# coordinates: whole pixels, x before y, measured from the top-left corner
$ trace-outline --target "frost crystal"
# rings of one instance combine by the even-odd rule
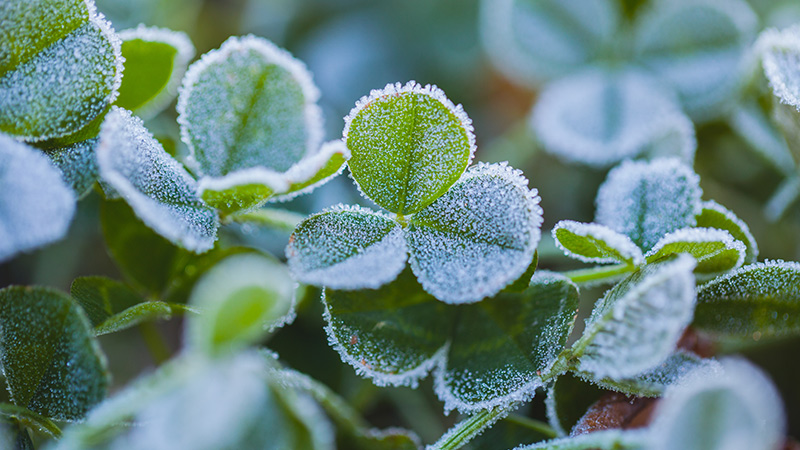
[[[562,220],[553,227],[552,234],[556,244],[566,255],[588,263],[607,263],[624,262],[634,265],[640,265],[645,261],[641,250],[628,237],[605,226],[592,223],[584,223],[567,220]]]
[[[764,72],[775,95],[784,103],[792,106],[800,111],[800,24],[783,30],[770,29],[763,32],[759,37],[755,45],[757,51],[761,56]]]
[[[97,151],[97,161],[101,178],[125,199],[140,219],[155,231],[174,243],[196,252],[204,252],[213,247],[219,224],[217,214],[197,197],[197,183],[180,163],[170,156],[144,127],[141,120],[131,116],[130,112],[114,107],[106,117],[101,129]]]
[[[66,234],[75,211],[75,197],[69,186],[63,181],[60,173],[42,152],[14,140],[10,137],[0,134],[0,262],[8,259],[20,252],[28,251],[62,238]]]

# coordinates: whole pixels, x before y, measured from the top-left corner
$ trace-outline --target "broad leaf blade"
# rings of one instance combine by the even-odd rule
[[[344,140],[351,154],[348,166],[352,175],[364,195],[385,209],[402,215],[415,213],[434,201],[459,179],[471,160],[476,147],[471,121],[460,105],[454,106],[441,90],[431,85],[423,87],[412,81],[403,86],[389,83],[383,90],[373,90],[368,97],[362,97],[345,119]]]
[[[438,299],[450,303],[470,303],[492,296],[516,280],[528,269],[539,241],[542,214],[536,189],[529,189],[522,173],[503,164],[478,164],[469,170],[448,192],[412,217],[407,235],[410,254],[409,262],[415,274],[424,288]]]
[[[88,410],[104,398],[108,389],[109,381],[105,357],[94,337],[88,321],[79,307],[68,297],[60,292],[44,288],[9,287],[0,291],[0,320],[3,324],[0,334],[0,357],[13,402],[50,418],[69,421],[81,419]]]
[[[764,73],[773,91],[774,95],[778,97],[782,103],[792,106],[800,111],[800,24],[795,26],[782,30],[770,29],[763,32],[759,37],[755,45],[756,50],[760,55]]]
[[[285,192],[289,186],[287,181],[283,175],[270,169],[259,167],[243,169],[228,175],[219,177],[202,177],[198,184],[197,193],[204,202],[224,215],[229,215],[240,211],[244,212],[257,208],[279,193]]]
[[[669,233],[663,236],[645,256],[648,262],[653,262],[674,254],[686,253],[692,256],[697,262],[694,273],[709,274],[724,272],[740,267],[744,261],[746,250],[744,243],[734,239],[728,231],[711,228],[684,228]]]
[[[394,279],[406,265],[407,251],[403,231],[398,224],[384,216],[364,208],[340,206],[309,217],[296,228],[286,249],[289,268],[296,279],[307,284],[347,290],[369,288],[374,289]]]
[[[566,255],[588,263],[612,263],[621,262],[630,265],[638,265],[644,263],[644,256],[639,248],[626,236],[604,226],[592,223],[584,223],[567,220],[562,220],[553,227],[552,234],[556,244]]]
[[[92,326],[96,327],[104,322],[114,315],[142,302],[142,296],[125,284],[111,279],[99,276],[91,276],[74,279],[69,292],[73,298],[83,309],[90,321]]]
[[[697,227],[712,228],[728,231],[734,239],[743,243],[746,248],[745,262],[750,263],[756,262],[759,251],[756,241],[746,223],[741,220],[731,211],[714,201],[706,201],[701,204],[701,211],[696,217]]]
[[[95,154],[95,149],[98,142],[98,138],[94,138],[83,141],[64,147],[48,150],[47,155],[51,160],[61,171],[62,177],[67,184],[70,185],[76,196],[79,198],[85,197],[89,192],[98,178],[98,169]]]

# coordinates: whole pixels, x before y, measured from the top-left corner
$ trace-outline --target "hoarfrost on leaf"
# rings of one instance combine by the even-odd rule
[[[744,263],[746,248],[743,243],[735,239],[728,231],[711,228],[684,228],[668,233],[663,236],[645,256],[648,262],[652,262],[673,254],[686,253],[692,256],[697,262],[694,273],[711,274],[725,272],[739,267]]]
[[[667,233],[682,228],[694,226],[697,222],[695,217],[701,210],[701,198],[702,192],[699,186],[699,176],[688,166],[673,157],[645,162],[626,161],[610,171],[605,181],[598,190],[596,201],[596,222],[628,236],[643,250],[648,250]]]
[[[213,247],[219,223],[217,214],[197,197],[197,183],[180,163],[168,154],[143,125],[141,119],[131,116],[130,112],[114,106],[103,123],[96,153],[100,176],[120,194],[144,223],[159,234],[175,244],[195,252],[201,253]]]
[[[333,140],[323,144],[319,152],[301,160],[292,166],[285,174],[288,185],[286,192],[278,195],[273,199],[277,201],[288,201],[300,195],[307,193],[324,184],[341,173],[345,166],[346,161],[350,158],[350,153],[345,144],[340,140]]]
[[[98,142],[98,138],[93,138],[88,140],[82,141],[65,147],[47,150],[46,154],[51,160],[61,171],[62,177],[72,188],[78,198],[86,197],[98,178],[98,171],[95,153],[95,148]]]
[[[469,169],[451,189],[411,218],[407,234],[411,266],[422,286],[439,300],[450,303],[470,303],[492,296],[520,277],[528,269],[539,241],[542,216],[537,189],[528,188],[528,181],[521,172],[504,164],[479,164]]]
[[[562,220],[553,227],[552,234],[556,244],[566,255],[588,263],[625,263],[629,265],[639,265],[644,263],[644,256],[641,251],[628,236],[619,233],[605,226],[592,223],[584,223],[568,220]]]
[[[743,243],[746,248],[745,262],[750,263],[756,262],[759,251],[756,241],[746,223],[739,218],[731,211],[714,201],[706,201],[701,204],[701,211],[696,217],[697,227],[712,228],[728,231],[734,239]]]
[[[760,56],[765,75],[774,93],[782,103],[792,106],[800,112],[800,24],[783,30],[769,29],[761,33],[755,45],[756,50]]]
[[[62,179],[61,174],[41,151],[18,142],[8,136],[0,134],[0,261],[6,260],[21,252],[28,251],[60,239],[65,235],[75,212],[75,197],[71,189]]]

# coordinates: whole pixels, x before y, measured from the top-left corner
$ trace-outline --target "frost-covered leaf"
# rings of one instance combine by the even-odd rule
[[[469,169],[451,189],[411,218],[407,238],[410,254],[409,262],[416,276],[424,288],[438,299],[450,303],[470,303],[492,296],[519,278],[528,269],[539,241],[542,214],[536,189],[529,189],[522,173],[503,164],[480,164]]]
[[[541,94],[533,111],[531,124],[545,150],[568,161],[586,164],[597,167],[607,167],[627,158],[632,158],[642,155],[663,157],[668,156],[678,157],[689,163],[693,162],[696,145],[693,124],[683,113],[673,95],[652,78],[639,70],[612,71],[593,68],[557,81],[549,85]]]
[[[786,141],[780,130],[758,103],[751,100],[744,100],[734,109],[729,118],[732,130],[740,136],[765,160],[781,173],[788,176],[794,174],[796,165]]]
[[[707,274],[713,274],[728,271],[740,267],[744,261],[746,250],[744,243],[734,239],[728,231],[711,228],[684,228],[668,233],[663,236],[645,256],[648,262],[656,261],[670,255],[684,253],[691,255],[697,262],[694,273]]]
[[[93,334],[89,323],[79,306],[66,295],[52,289],[13,286],[0,290],[0,359],[13,403],[53,419],[70,421],[81,419],[87,411],[105,397],[109,384],[105,358]]]
[[[291,321],[294,317],[294,283],[285,266],[266,256],[255,254],[240,254],[225,258],[212,268],[196,283],[190,298],[190,304],[200,312],[188,322],[186,334],[187,347],[209,355],[235,351],[260,340],[270,331]]]
[[[728,231],[734,239],[743,243],[746,248],[745,262],[750,263],[756,262],[759,251],[756,240],[751,233],[749,227],[731,211],[712,200],[713,201],[706,201],[701,204],[702,209],[696,217],[697,227],[712,228]]]
[[[310,192],[341,173],[346,162],[350,157],[350,153],[345,144],[340,139],[324,143],[318,153],[303,159],[291,167],[285,174],[289,185],[285,193],[278,195],[274,200],[281,201],[286,201],[305,193]]]
[[[281,192],[285,192],[289,186],[287,181],[281,173],[262,167],[252,167],[254,168],[243,169],[222,177],[201,177],[198,184],[198,194],[206,204],[220,211],[224,216],[241,211],[252,210],[262,205],[270,198]]]
[[[741,80],[743,60],[759,21],[747,3],[741,0],[671,0],[655,2],[638,20],[634,40],[639,61],[668,83],[676,90],[685,109],[694,120],[705,120],[713,118],[731,106],[735,100]]]
[[[780,397],[774,386],[761,371],[743,360],[729,360],[722,361],[722,369],[705,367],[691,373],[679,384],[668,390],[655,412],[655,418],[652,425],[652,436],[650,448],[654,450],[770,450],[780,448],[785,438],[785,420]]]
[[[294,232],[286,249],[289,268],[298,281],[317,286],[347,290],[369,288],[374,289],[394,279],[406,265],[407,251],[403,231],[397,223],[382,215],[364,208],[341,205],[312,216],[301,223]]]
[[[484,45],[495,63],[507,76],[521,83],[534,87],[544,81],[574,70],[602,56],[611,50],[612,40],[620,22],[620,13],[617,2],[609,0],[580,0],[567,2],[555,0],[483,0],[481,8],[481,29]]]
[[[647,448],[647,444],[650,440],[648,434],[642,431],[632,430],[608,429],[593,432],[572,437],[560,438],[532,445],[522,446],[516,448],[515,450],[630,450],[641,450]]]
[[[24,407],[17,406],[12,404],[0,403],[0,432],[2,431],[2,427],[3,419],[12,418],[17,421],[21,425],[53,438],[59,438],[61,435],[61,430],[55,423],[48,418],[34,412]],[[2,434],[0,433],[0,448],[20,448],[11,446],[2,446]]]
[[[570,374],[565,374],[558,377],[548,388],[545,402],[548,421],[561,437],[568,435],[572,429],[586,413],[590,406],[596,402],[604,393],[603,389]]]
[[[68,138],[87,126],[104,113],[116,97],[122,71],[122,60],[119,41],[106,19],[96,13],[93,1],[66,0],[5,1],[0,9],[0,131],[10,134],[27,141],[37,141]]]
[[[632,265],[638,265],[644,263],[644,257],[641,250],[628,237],[605,226],[592,223],[584,223],[567,220],[562,220],[553,227],[552,234],[556,244],[566,255],[588,263],[615,263],[620,262]]]
[[[781,102],[800,110],[800,24],[783,30],[769,29],[761,33],[755,45],[756,50],[760,56],[764,72],[774,94],[779,98]]]
[[[213,247],[219,224],[217,214],[197,197],[197,184],[185,168],[166,152],[143,125],[141,119],[131,116],[128,111],[114,107],[104,120],[97,149],[97,161],[101,178],[123,197],[142,221],[155,231],[172,242],[191,251],[201,253]]]
[[[98,178],[98,171],[95,153],[95,148],[98,142],[98,138],[94,138],[83,141],[64,147],[47,150],[47,155],[51,160],[60,170],[64,180],[72,189],[78,198],[82,198],[88,194]]]
[[[701,329],[724,337],[749,339],[755,336],[762,337],[777,337],[796,336],[800,334],[800,264],[793,262],[769,261],[746,266],[734,272],[715,279],[698,288],[694,325]]]
[[[535,273],[538,266],[538,251],[535,251],[532,260],[525,272],[516,280],[503,289],[503,292],[521,292],[525,290],[529,286],[531,278]]]
[[[176,97],[179,84],[195,52],[193,45],[185,33],[141,25],[137,28],[121,31],[118,36],[122,41],[121,49],[124,59],[124,74],[115,105],[131,111],[144,119],[152,117],[162,111]]]
[[[698,175],[690,168],[677,159],[667,158],[644,162],[626,161],[611,171],[599,189],[596,200],[596,222],[628,236],[643,250],[650,250],[665,234],[679,229],[696,225],[695,217],[701,210],[701,193]]]
[[[673,351],[682,332],[691,320],[696,298],[693,272],[696,262],[691,256],[682,254],[675,258],[646,265],[608,291],[594,308],[581,338],[571,347],[578,360],[577,369],[590,374],[595,378],[610,378],[615,380],[632,377],[661,365]]]
[[[370,95],[361,98],[345,119],[343,138],[352,155],[347,166],[363,194],[383,208],[399,214],[412,214],[422,209],[440,196],[459,179],[471,160],[475,149],[475,140],[471,121],[460,105],[455,106],[437,86],[428,85],[424,87],[411,80],[406,85],[388,84],[384,89],[371,91]]]
[[[0,134],[0,261],[6,260],[21,252],[28,251],[60,239],[66,234],[75,211],[75,195],[62,179],[60,173],[42,152],[14,140],[6,135]]]

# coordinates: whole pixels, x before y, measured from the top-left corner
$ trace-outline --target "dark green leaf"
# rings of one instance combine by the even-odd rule
[[[55,165],[61,170],[62,177],[72,188],[75,194],[78,198],[82,198],[88,194],[98,178],[98,169],[95,154],[95,148],[99,139],[94,138],[64,147],[48,150],[47,154]]]
[[[529,266],[528,267],[521,277],[506,287],[502,292],[521,292],[528,288],[532,277],[535,273],[537,268],[539,259],[538,256],[538,251],[536,251]]]
[[[144,300],[140,294],[123,283],[108,278],[97,276],[76,278],[73,282],[70,289],[70,293],[75,301],[83,308],[93,327],[97,327],[114,315],[140,303]]]
[[[747,225],[732,212],[721,205],[713,201],[707,201],[702,203],[702,210],[696,217],[697,227],[712,228],[728,231],[734,239],[743,243],[746,248],[745,263],[755,263],[759,252],[757,244]]]
[[[556,244],[566,255],[588,263],[610,263],[621,262],[630,265],[638,265],[644,263],[644,256],[639,248],[628,237],[602,225],[591,223],[584,223],[567,220],[562,220],[554,226],[552,234]]]
[[[596,402],[604,393],[602,389],[593,384],[569,374],[565,374],[558,377],[548,390],[546,399],[547,415],[550,425],[562,436],[569,435],[572,429],[586,413],[590,406]]]

